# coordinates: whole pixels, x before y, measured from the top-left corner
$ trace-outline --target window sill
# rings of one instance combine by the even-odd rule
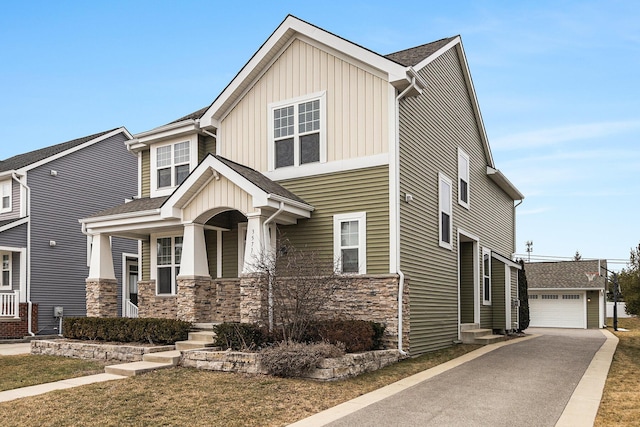
[[[452,244],[441,241],[440,240],[439,245],[441,247],[445,249],[452,250],[453,250]]]

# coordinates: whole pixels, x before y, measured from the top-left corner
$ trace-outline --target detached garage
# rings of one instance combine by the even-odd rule
[[[606,268],[606,260],[593,260],[591,261],[577,261],[530,263],[525,264],[525,273],[527,278],[528,288],[530,319],[530,327],[587,328],[599,328],[605,325],[605,278],[599,276],[600,267]]]

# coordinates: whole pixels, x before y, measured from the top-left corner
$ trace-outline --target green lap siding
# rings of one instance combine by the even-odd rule
[[[505,309],[505,266],[503,263],[492,258],[491,267],[492,304],[493,308],[492,325],[492,329],[503,330],[505,329],[506,320]]]
[[[473,260],[473,244],[466,242],[460,245],[460,314],[460,319],[461,323],[474,323],[474,283]]]
[[[587,328],[599,328],[599,291],[587,291]]]
[[[142,274],[141,280],[150,280],[150,241],[148,240],[144,241],[143,239],[142,244],[142,266],[141,270]]]
[[[149,149],[141,152],[142,159],[141,160],[141,197],[150,197],[150,153]]]
[[[300,197],[315,208],[310,219],[300,219],[296,225],[278,227],[281,237],[287,238],[294,247],[316,250],[323,257],[333,259],[333,215],[366,211],[366,229],[367,274],[389,274],[389,197],[388,166],[375,167],[283,181],[278,182]]]

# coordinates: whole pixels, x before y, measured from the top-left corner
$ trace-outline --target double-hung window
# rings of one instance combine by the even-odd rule
[[[452,250],[452,183],[450,179],[441,173],[439,175],[439,246]]]
[[[0,286],[0,288],[11,288],[11,255],[8,253],[3,253],[0,255],[1,263]]]
[[[463,150],[459,148],[458,151],[458,200],[459,204],[469,209],[470,205],[469,204],[469,169],[470,161],[469,157]]]
[[[362,274],[366,274],[366,212],[358,212],[354,213],[334,215],[334,256],[337,264],[336,269],[341,273]]]
[[[181,260],[183,237],[162,237],[157,239],[157,260],[156,291],[157,295],[176,295],[176,278],[179,273]]]
[[[487,249],[483,248],[483,262],[482,266],[483,274],[483,305],[491,305],[491,252]]]
[[[10,180],[0,183],[0,196],[1,200],[0,207],[0,212],[11,212],[11,194],[12,188]]]
[[[186,141],[179,143],[158,147],[156,149],[156,181],[158,189],[174,187],[180,185],[186,178],[189,174],[190,170],[190,142]]]
[[[324,140],[325,136],[324,92],[313,96],[270,105],[270,139],[271,143],[269,157],[269,166],[270,170],[287,167],[295,167],[311,163],[324,162],[326,149]]]

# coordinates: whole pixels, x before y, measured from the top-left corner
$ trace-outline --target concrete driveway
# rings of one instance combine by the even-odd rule
[[[364,396],[294,424],[300,426],[416,426],[555,426],[581,380],[587,371],[595,370],[599,391],[589,384],[578,389],[586,391],[591,407],[588,411],[594,418],[617,339],[612,334],[598,330],[529,329],[526,334],[540,334],[529,339],[520,339],[497,345],[492,352],[489,346],[482,348],[479,357],[472,356],[436,373],[403,386],[402,381],[390,386],[382,398],[376,398],[374,393]],[[608,339],[615,342],[606,346],[608,359],[606,367],[590,365],[594,357]],[[584,425],[583,408],[578,402],[577,419],[571,411],[563,416],[563,421],[569,425]]]

